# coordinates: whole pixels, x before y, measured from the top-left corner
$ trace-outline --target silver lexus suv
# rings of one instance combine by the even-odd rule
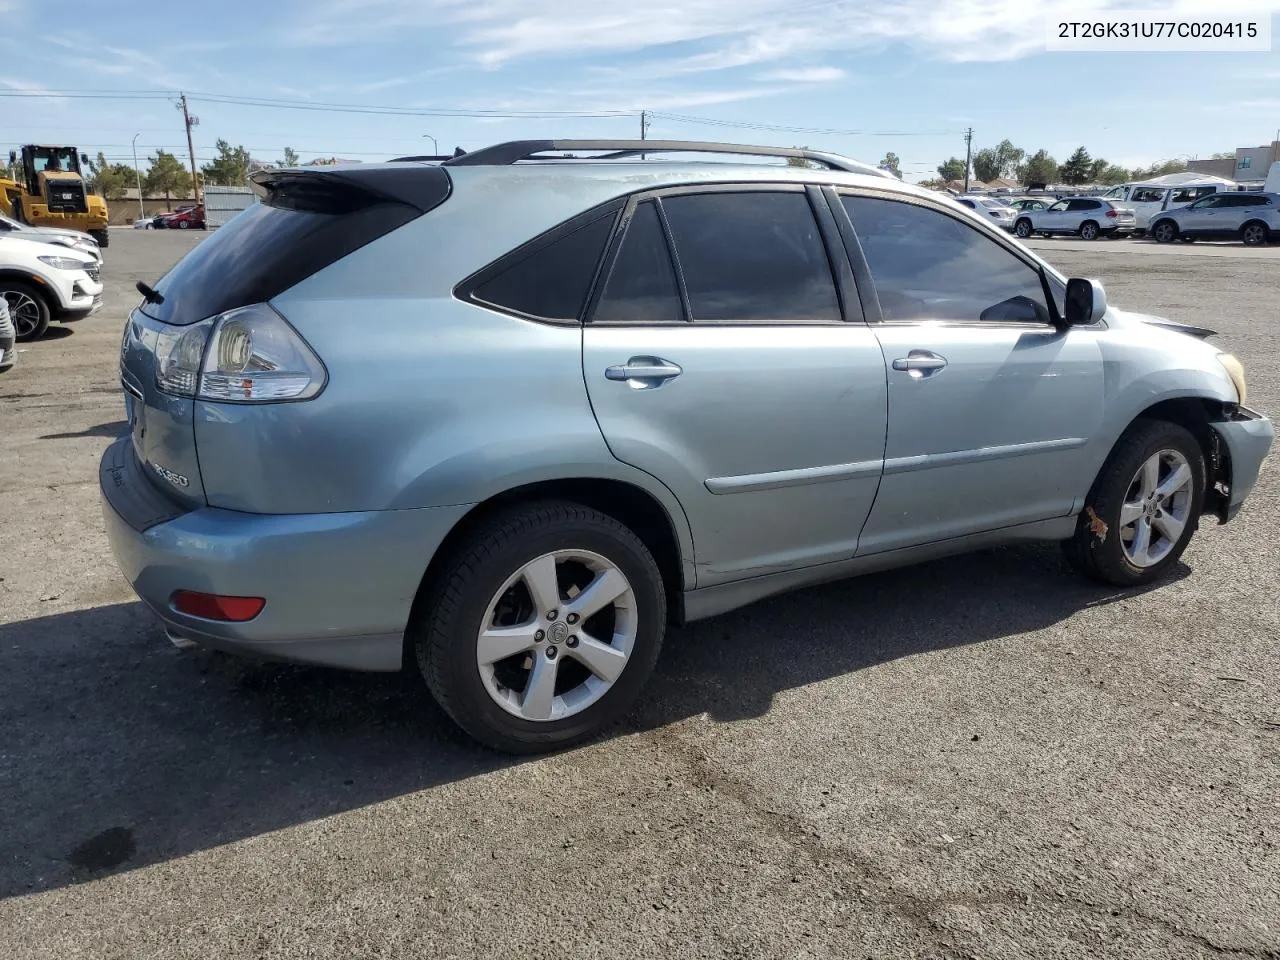
[[[528,753],[578,742],[628,710],[649,677],[668,626],[714,615],[792,588],[1015,540],[1061,541],[1076,568],[1108,584],[1139,585],[1175,565],[1204,514],[1226,523],[1249,494],[1274,435],[1271,421],[1247,408],[1242,365],[1206,341],[1211,332],[1109,307],[1098,282],[1065,278],[983,217],[854,161],[811,151],[663,141],[524,141],[493,146],[449,160],[255,173],[260,202],[209,237],[143,294],[124,331],[119,367],[132,432],[107,450],[100,465],[106,524],[121,569],[173,638],[219,649],[360,670],[419,670],[445,710],[471,735],[498,749]]]

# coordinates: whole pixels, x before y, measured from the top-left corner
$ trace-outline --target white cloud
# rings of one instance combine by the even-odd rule
[[[760,76],[760,80],[796,83],[821,83],[838,81],[847,78],[847,72],[840,67],[822,66],[786,68],[769,71]]]

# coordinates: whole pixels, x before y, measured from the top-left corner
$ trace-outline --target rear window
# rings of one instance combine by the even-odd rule
[[[150,317],[169,324],[186,325],[243,305],[267,301],[355,250],[421,215],[423,209],[446,200],[451,186],[446,173],[426,168],[418,175],[416,205],[398,202],[337,178],[297,178],[268,192],[267,200],[248,207],[201,242],[153,286],[165,299],[162,303],[144,302],[140,309]]]

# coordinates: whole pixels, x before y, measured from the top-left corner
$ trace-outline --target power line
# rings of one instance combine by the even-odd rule
[[[687,115],[662,113],[651,111],[649,115],[677,122],[727,127],[825,135],[856,136],[950,136],[956,131],[879,131],[795,126],[752,121],[735,121]]]

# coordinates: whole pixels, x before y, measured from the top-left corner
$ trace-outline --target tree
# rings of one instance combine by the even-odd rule
[[[1059,175],[1057,162],[1046,150],[1040,149],[1017,168],[1017,179],[1025,185],[1037,183],[1048,184],[1056,182]]]
[[[95,159],[89,163],[89,180],[91,189],[108,200],[118,200],[124,197],[126,189],[135,184],[136,177],[134,167],[121,163],[109,164],[100,150]]]
[[[995,150],[991,148],[985,148],[977,151],[972,158],[972,167],[974,176],[980,181],[986,182],[995,179],[1000,176],[1000,167],[998,158]]]
[[[965,161],[957,158],[953,157],[937,167],[938,174],[945,181],[964,180],[966,171]]]
[[[287,167],[294,167],[298,166],[300,161],[297,152],[291,147],[285,146],[283,154],[282,166]]]
[[[1085,147],[1080,146],[1072,155],[1059,171],[1059,176],[1066,185],[1078,185],[1086,183],[1090,178],[1092,167],[1092,159]]]
[[[1233,151],[1231,152],[1216,152],[1212,154],[1210,159],[1218,160],[1223,159],[1230,159],[1235,160],[1237,154]]]
[[[885,156],[879,163],[879,169],[889,172],[899,179],[902,179],[902,174],[900,168],[900,161],[897,155],[892,152],[887,152]]]
[[[232,147],[225,139],[220,139],[215,142],[219,157],[209,163],[201,166],[201,173],[205,183],[230,186],[240,186],[247,183],[251,159],[248,150],[242,146]]]
[[[1186,161],[1175,159],[1155,163],[1146,168],[1136,168],[1131,172],[1134,180],[1148,179],[1172,173],[1186,172]]]
[[[156,156],[149,159],[150,165],[145,178],[146,190],[151,193],[164,193],[167,209],[170,205],[174,192],[186,197],[192,193],[192,182],[190,173],[173,154],[163,150],[157,150]]]
[[[1019,166],[1025,156],[1025,151],[1014,146],[1011,141],[1005,139],[994,149],[998,171],[997,176],[1011,178],[1016,178]]]

